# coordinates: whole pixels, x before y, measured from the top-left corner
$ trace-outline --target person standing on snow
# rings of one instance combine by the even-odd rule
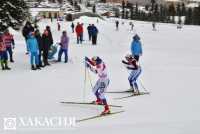
[[[50,43],[49,41],[50,44],[50,48],[52,44],[53,46],[53,38],[50,26],[46,26],[46,30],[48,31],[48,36]]]
[[[92,42],[93,45],[96,45],[97,41],[98,30],[96,26],[93,24],[92,24],[91,28]]]
[[[13,57],[13,50],[11,49],[14,49],[15,44],[14,39],[12,33],[11,35],[8,29],[6,30],[5,31],[3,36],[3,40],[6,46],[6,49],[10,57],[10,62],[14,62]]]
[[[122,60],[122,62],[126,67],[128,70],[131,70],[130,76],[128,78],[131,90],[132,90],[135,95],[139,94],[139,91],[137,81],[138,78],[141,73],[141,71],[142,71],[140,66],[138,64],[137,60],[135,59],[134,58],[131,54],[129,54],[125,56],[125,59],[127,60]]]
[[[87,57],[85,57],[86,67],[88,68],[93,72],[98,75],[99,78],[96,83],[93,89],[93,92],[97,99],[94,103],[97,104],[102,104],[106,107],[104,107],[104,111],[101,113],[102,115],[107,114],[111,113],[110,112],[109,105],[108,107],[107,101],[105,95],[106,90],[109,84],[109,80],[107,72],[105,63],[100,58],[95,56],[90,59]]]
[[[44,59],[42,54],[44,49],[43,47],[44,47],[42,40],[42,37],[40,31],[37,29],[35,32],[35,36],[37,40],[39,49],[39,56],[38,54],[39,58],[39,65],[40,67],[44,67],[42,63],[42,59]]]
[[[33,32],[31,33],[30,33],[27,41],[28,49],[30,53],[30,57],[31,69],[33,70],[40,69],[39,64],[39,55],[38,57],[39,53],[38,54],[39,50],[37,39],[35,37],[35,33]],[[35,66],[36,64],[36,68]]]
[[[44,30],[44,34],[43,32],[42,37],[43,51],[43,58],[44,66],[49,66],[50,65],[48,61],[48,56],[51,45],[52,42],[51,37],[49,34],[48,30]]]
[[[34,28],[28,20],[23,28],[22,33],[25,39],[27,52],[26,53],[26,54],[30,53],[28,51],[27,43],[27,41],[29,34],[29,33],[34,32]]]
[[[136,59],[138,62],[139,60],[139,58],[142,54],[142,46],[140,41],[140,37],[136,34],[133,38],[133,40],[131,44],[131,52],[135,60]]]
[[[65,56],[65,63],[69,62],[68,61],[68,52],[69,38],[67,35],[67,32],[65,31],[63,31],[63,33],[61,37],[60,45],[60,49],[58,55],[58,62],[61,62],[62,53],[64,52]]]
[[[79,23],[77,23],[77,25],[75,29],[77,37],[77,43],[78,45],[80,41],[80,44],[82,44],[83,38],[83,25]]]
[[[118,20],[115,22],[116,26],[116,30],[120,29],[119,28],[119,21]]]
[[[12,69],[8,67],[8,60],[7,62],[8,58],[7,52],[6,47],[6,46],[3,40],[3,33],[0,33],[0,63],[3,71],[4,70],[8,70]]]
[[[71,25],[72,31],[73,34],[74,32],[74,26],[75,28],[73,21]]]
[[[87,28],[89,40],[90,42],[92,37],[92,32],[91,27],[92,27],[90,23]]]

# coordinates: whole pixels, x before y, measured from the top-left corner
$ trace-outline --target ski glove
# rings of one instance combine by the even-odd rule
[[[90,67],[89,63],[86,62],[85,65],[88,69]]]
[[[88,62],[89,62],[89,58],[87,57],[85,57],[85,61]]]

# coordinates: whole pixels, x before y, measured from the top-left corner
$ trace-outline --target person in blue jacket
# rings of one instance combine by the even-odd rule
[[[138,62],[139,60],[139,58],[142,54],[142,45],[140,41],[140,37],[136,34],[137,35],[133,36],[133,40],[131,44],[131,52],[135,60],[136,59]]]
[[[92,24],[91,28],[92,42],[93,45],[96,45],[97,41],[98,30],[96,26],[93,24]]]
[[[33,70],[40,69],[39,64],[39,48],[37,40],[35,36],[35,34],[36,33],[33,32],[29,33],[28,40],[27,39],[28,50],[30,53],[30,57],[31,69]],[[35,62],[36,68],[34,65]]]

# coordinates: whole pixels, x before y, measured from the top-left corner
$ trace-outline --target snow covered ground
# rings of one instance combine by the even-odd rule
[[[88,134],[92,133],[99,134],[106,133],[121,134],[147,134],[200,134],[200,101],[199,88],[200,64],[199,60],[200,56],[200,48],[199,43],[200,27],[192,26],[184,26],[182,30],[177,30],[175,25],[169,24],[157,24],[157,31],[152,31],[151,23],[143,22],[134,22],[135,26],[135,31],[130,31],[129,21],[125,21],[125,24],[119,26],[119,31],[115,31],[115,25],[114,20],[99,21],[98,25],[95,18],[91,18],[83,17],[75,22],[79,21],[84,23],[85,28],[90,23],[94,23],[99,27],[98,46],[92,46],[88,39],[87,33],[84,34],[84,43],[81,45],[77,45],[75,35],[71,33],[70,22],[61,22],[61,26],[62,30],[67,30],[70,37],[70,43],[69,56],[70,60],[68,64],[61,63],[57,63],[45,68],[40,71],[30,71],[29,58],[25,53],[25,44],[21,32],[15,32],[16,48],[14,51],[15,63],[10,65],[13,69],[10,71],[0,71],[0,112],[1,124],[0,128],[3,128],[3,118],[7,117],[48,116],[46,117],[57,116],[74,116],[78,119],[100,114],[104,107],[96,106],[66,105],[58,103],[61,101],[87,101],[94,100],[88,77],[87,78],[86,90],[84,92],[84,56],[88,56],[99,55],[106,63],[108,68],[111,81],[108,90],[125,90],[129,88],[127,79],[128,73],[120,61],[129,49],[132,37],[135,33],[139,34],[142,40],[144,53],[141,59],[141,64],[143,71],[139,81],[141,90],[143,90],[140,81],[152,94],[120,100],[112,99],[123,95],[116,94],[107,94],[109,104],[123,105],[124,113],[78,123],[74,129],[38,129],[18,130],[13,133],[22,134],[28,133],[33,134],[37,133],[44,134],[64,134],[68,133],[79,134]],[[52,24],[49,20],[45,20],[39,23],[41,33],[47,24],[52,27],[54,41],[58,43],[61,33],[57,31],[57,25],[55,20]],[[93,86],[97,77],[91,74]],[[0,129],[0,133],[10,133],[12,132]],[[112,111],[116,111],[121,110],[121,108],[111,108]]]

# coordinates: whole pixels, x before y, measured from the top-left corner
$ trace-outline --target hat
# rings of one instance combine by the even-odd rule
[[[136,33],[133,37],[134,40],[140,40],[140,38]]]
[[[96,61],[95,62],[97,65],[102,63],[102,61],[98,56],[94,56],[93,58],[92,56],[92,61]]]

